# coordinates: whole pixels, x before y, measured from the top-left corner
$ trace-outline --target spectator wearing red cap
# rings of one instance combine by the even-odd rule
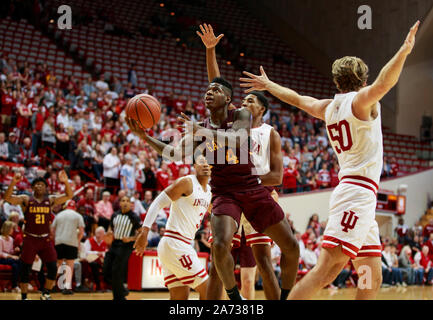
[[[59,268],[65,260],[66,265],[69,269],[66,273],[66,281],[65,285],[62,289],[62,294],[72,294],[72,275],[74,268],[74,261],[78,256],[78,246],[84,234],[84,227],[85,227],[83,218],[76,210],[76,204],[74,200],[69,200],[66,204],[65,209],[57,214],[52,225],[53,233],[55,236],[55,247],[57,254],[57,267]]]

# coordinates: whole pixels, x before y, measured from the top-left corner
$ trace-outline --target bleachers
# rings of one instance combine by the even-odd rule
[[[392,133],[388,128],[383,128],[383,136],[384,156],[388,158],[388,162],[391,158],[395,157],[399,165],[399,175],[416,172],[422,170],[427,169],[433,166],[433,149],[431,145],[419,142],[416,137],[412,136]]]
[[[72,58],[68,57],[66,53],[58,48],[50,39],[37,30],[25,20],[15,21],[8,17],[0,21],[0,51],[7,53],[9,57],[21,61],[28,61],[31,65],[40,62],[47,63],[50,69],[54,70],[57,77],[61,79],[64,75],[73,75],[78,79],[82,79],[89,75],[84,71],[80,65],[75,64]]]
[[[130,63],[136,63],[140,90],[146,85],[152,85],[156,95],[162,96],[172,91],[190,96],[194,102],[200,99],[207,82],[204,48],[184,48],[177,43],[175,38],[171,37],[161,40],[141,36],[138,32],[139,25],[150,26],[152,15],[165,9],[157,2],[130,1],[126,7],[117,0],[109,2],[100,1],[77,1],[72,4],[84,12],[106,12],[116,7],[116,22],[122,21],[121,26],[134,33],[135,40],[104,34],[104,22],[98,19],[87,25],[74,26],[73,30],[58,30],[57,33],[91,63],[107,75],[115,75],[125,84]],[[237,4],[230,1],[224,1],[218,5],[207,2],[204,7],[194,6],[181,1],[171,1],[176,7],[185,9],[190,14],[228,29],[248,46],[248,53],[241,60],[249,70],[258,70],[258,65],[263,65],[272,79],[285,85],[290,86],[301,93],[313,95],[319,98],[332,96],[335,90],[331,81],[321,75],[265,28],[247,12]],[[242,94],[238,79],[241,75],[241,71],[219,59],[221,74],[234,84],[234,101],[239,104]],[[280,51],[293,61],[292,65],[272,61],[272,54]],[[52,0],[48,2],[54,6],[60,4],[61,0]],[[220,11],[222,5],[226,10]]]

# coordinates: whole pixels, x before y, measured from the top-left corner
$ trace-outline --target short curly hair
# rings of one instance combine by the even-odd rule
[[[356,91],[363,87],[367,80],[368,76],[369,69],[363,60],[357,57],[350,56],[346,56],[335,61],[332,66],[332,72],[333,80],[337,87],[341,92],[347,92]]]

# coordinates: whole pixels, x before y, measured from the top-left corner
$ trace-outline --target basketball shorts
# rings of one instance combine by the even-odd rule
[[[64,244],[59,244],[55,246],[55,247],[57,254],[57,259],[60,260],[64,259],[69,260],[75,260],[78,256],[78,247],[76,247]]]
[[[381,247],[378,224],[375,219],[375,215],[377,198],[376,194],[377,188],[372,191],[372,186],[364,187],[365,183],[356,183],[363,186],[346,183],[343,179],[339,185],[335,188],[331,196],[328,222],[323,237],[322,247],[327,248],[333,248],[341,245],[342,251],[352,259],[359,257],[381,257]]]
[[[33,264],[35,258],[37,254],[44,263],[55,262],[57,261],[57,254],[53,242],[49,237],[40,238],[29,236],[31,235],[24,234],[23,240],[23,244],[21,256],[21,260],[26,264]]]
[[[231,251],[235,264],[239,263],[240,267],[243,268],[252,268],[256,266],[256,263],[253,252],[251,247],[246,245],[245,239],[242,239],[242,240],[239,245],[239,247],[233,247]]]
[[[262,233],[257,232],[251,225],[242,213],[240,224],[240,227],[236,233],[233,238],[233,247],[238,247],[240,246],[242,230],[243,229],[245,235],[246,241],[246,245],[250,247],[253,245],[260,244],[271,245],[272,241],[270,237]]]
[[[254,229],[258,232],[263,233],[265,229],[283,220],[285,216],[283,210],[279,205],[272,197],[270,191],[262,187],[255,190],[234,192],[229,193],[213,194],[212,201],[212,214],[216,216],[221,215],[225,215],[230,216],[234,219],[239,227],[242,213],[243,213]]]
[[[181,286],[188,286],[194,289],[208,279],[208,275],[205,267],[198,257],[197,253],[191,245],[180,240],[164,236],[160,241],[157,248],[158,256],[161,262],[165,285],[168,289]]]

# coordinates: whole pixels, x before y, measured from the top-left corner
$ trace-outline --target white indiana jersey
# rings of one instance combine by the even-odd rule
[[[264,123],[259,127],[250,129],[252,148],[252,155],[251,159],[255,167],[254,175],[264,175],[270,172],[270,135],[273,127],[265,123]]]
[[[183,179],[190,178],[193,185],[193,192],[188,196],[184,196],[175,201],[172,202],[170,210],[170,214],[166,225],[167,235],[172,233],[180,235],[192,241],[207,211],[211,201],[211,190],[209,185],[206,186],[206,192],[203,188],[195,175],[188,175]]]
[[[356,118],[352,112],[352,101],[358,92],[351,92],[344,94],[336,94],[333,101],[328,105],[325,114],[325,118],[329,140],[338,158],[340,169],[339,176],[339,180],[360,177],[365,181],[371,181],[378,185],[380,179],[383,163],[383,150],[381,122],[380,102],[377,103],[376,108],[378,114],[375,120],[369,121],[363,121]]]

